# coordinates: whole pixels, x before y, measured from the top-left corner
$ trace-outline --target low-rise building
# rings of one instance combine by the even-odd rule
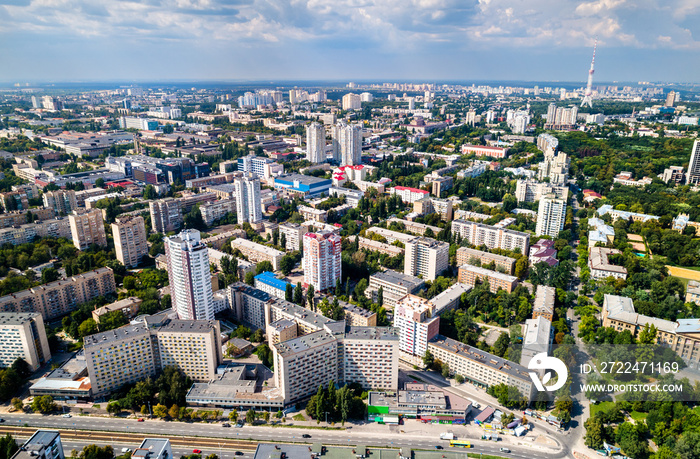
[[[601,247],[591,247],[588,264],[591,273],[591,277],[598,279],[604,279],[611,276],[620,279],[626,279],[627,275],[627,271],[625,267],[611,264],[609,261],[609,256],[615,254],[621,254],[620,250]]]
[[[135,459],[173,459],[173,454],[169,439],[165,438],[145,438],[141,443],[139,447],[134,449],[130,456]]]
[[[12,459],[65,459],[63,448],[59,431],[47,430],[37,430],[19,449],[12,457]]]
[[[38,396],[48,395],[52,397],[56,400],[79,400],[88,401],[92,399],[91,381],[87,369],[87,365],[83,349],[73,357],[32,384],[29,390],[31,396],[35,397]]]
[[[390,190],[390,194],[396,194],[401,198],[403,202],[409,203],[413,203],[418,200],[429,197],[430,192],[420,189],[408,187],[400,186],[396,186]]]
[[[377,323],[377,314],[371,310],[365,309],[343,301],[339,301],[340,306],[343,308],[345,321],[346,325],[352,327],[376,327]]]
[[[298,206],[298,210],[302,217],[306,220],[310,220],[318,222],[327,222],[327,216],[328,212],[327,211],[306,206]]]
[[[329,196],[337,195],[339,197],[344,195],[346,199],[346,203],[351,205],[356,208],[361,198],[364,196],[364,192],[359,190],[341,187],[331,187],[329,190]]]
[[[474,287],[477,281],[489,283],[490,291],[496,293],[500,288],[510,293],[514,290],[518,283],[517,277],[467,264],[459,267],[458,282]]]
[[[523,335],[522,349],[520,362],[523,367],[528,367],[533,357],[541,353],[550,354],[553,336],[552,322],[548,320],[544,317],[540,317],[526,320]]]
[[[456,258],[457,266],[461,266],[466,264],[477,265],[477,260],[479,265],[486,266],[493,264],[495,269],[500,270],[508,274],[512,274],[513,272],[516,260],[513,258],[501,255],[495,254],[466,247],[460,247],[456,252]]]
[[[528,259],[530,266],[535,266],[539,263],[544,262],[550,266],[554,266],[558,265],[559,261],[556,257],[558,252],[554,247],[554,241],[547,239],[540,239],[538,242],[530,247],[529,255]]]
[[[285,249],[293,251],[300,250],[303,236],[308,230],[308,226],[288,222],[286,223],[281,223],[278,228],[280,245],[285,246]],[[282,244],[282,237],[284,234],[284,244]]]
[[[386,254],[392,257],[399,255],[404,253],[404,248],[399,247],[394,245],[384,243],[370,239],[362,237],[358,237],[359,249],[366,249],[370,251],[376,251],[380,253]]]
[[[276,271],[280,269],[280,262],[284,255],[284,253],[278,250],[241,238],[237,238],[231,242],[232,248],[240,250],[243,255],[247,257],[251,261],[257,262],[268,261],[272,264],[274,270]]]
[[[424,285],[424,281],[420,278],[395,271],[387,269],[387,270],[370,275],[368,288],[365,291],[365,295],[375,303],[378,301],[379,289],[382,288],[383,304],[384,308],[393,308],[398,300],[409,294],[416,294]]]
[[[366,230],[366,233],[374,233],[379,235],[386,239],[388,244],[392,244],[397,241],[398,241],[405,245],[415,239],[416,239],[416,236],[403,233],[386,229],[386,228],[379,227],[371,227]]]
[[[221,219],[227,214],[236,212],[236,203],[235,199],[223,199],[216,201],[202,204],[199,208],[204,222],[207,226],[211,226],[217,220]]]
[[[543,317],[549,321],[553,321],[556,291],[555,287],[551,287],[542,285],[537,285],[536,294],[534,302],[532,318],[535,319],[539,317]]]
[[[368,420],[386,423],[385,416],[402,416],[406,418],[420,419],[424,422],[432,422],[460,424],[465,424],[472,408],[472,403],[438,389],[437,387],[429,385],[408,383],[405,389],[393,394],[382,392],[370,392],[368,396]]]
[[[138,315],[139,307],[142,301],[139,297],[129,297],[118,301],[98,308],[92,311],[92,318],[99,325],[101,317],[115,311],[121,311],[126,319],[132,319]]]
[[[267,293],[272,296],[283,299],[285,299],[286,290],[288,285],[291,286],[292,284],[276,277],[274,273],[267,271],[254,277],[255,288]]]

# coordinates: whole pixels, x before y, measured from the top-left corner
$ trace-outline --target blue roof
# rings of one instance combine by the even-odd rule
[[[277,278],[273,272],[266,271],[254,277],[254,279],[279,290],[286,291],[286,285],[290,283],[283,280]]]

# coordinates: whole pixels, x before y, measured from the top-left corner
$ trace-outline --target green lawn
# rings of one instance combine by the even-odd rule
[[[306,421],[306,419],[303,414],[299,413],[293,416],[293,420],[298,421]]]
[[[614,406],[614,402],[610,401],[605,401],[594,405],[594,404],[590,405],[591,415],[591,417],[595,416],[595,414],[599,411],[604,411],[608,409],[613,406]]]
[[[647,416],[648,413],[645,413],[636,411],[632,411],[629,416],[637,422],[640,422],[645,420]]]

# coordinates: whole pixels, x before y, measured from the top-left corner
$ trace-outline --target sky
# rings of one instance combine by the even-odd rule
[[[700,82],[700,0],[600,0],[585,2],[566,0],[287,0],[0,0],[0,82],[235,80],[387,80],[418,81],[473,80],[586,81],[594,44],[598,42],[595,82],[632,81]]]

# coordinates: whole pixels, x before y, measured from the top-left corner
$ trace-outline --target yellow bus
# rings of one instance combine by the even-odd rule
[[[469,441],[455,440],[451,440],[450,443],[450,447],[456,447],[471,448],[471,444]]]

